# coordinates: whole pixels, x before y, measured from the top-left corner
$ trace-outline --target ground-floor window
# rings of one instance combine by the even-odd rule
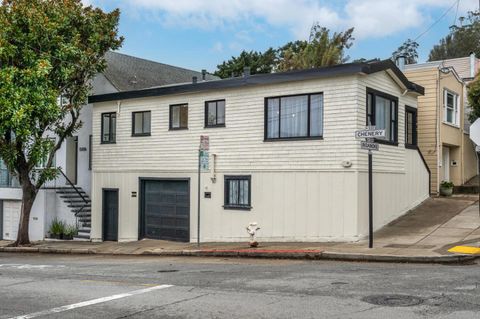
[[[251,175],[245,175],[243,176],[224,176],[225,184],[225,194],[224,207],[234,209],[251,209]]]

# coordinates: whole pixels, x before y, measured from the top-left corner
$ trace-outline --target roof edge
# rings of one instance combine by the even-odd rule
[[[243,77],[230,78],[226,79],[166,86],[120,92],[107,94],[88,96],[88,103],[95,103],[130,99],[161,96],[184,93],[189,93],[221,89],[236,88],[267,84],[271,84],[330,77],[346,75],[362,74],[370,74],[391,69],[395,75],[405,86],[408,90],[423,95],[425,89],[421,86],[409,81],[406,77],[390,59],[381,61],[368,63],[354,63],[342,64],[320,68],[300,70],[266,74],[260,74]]]

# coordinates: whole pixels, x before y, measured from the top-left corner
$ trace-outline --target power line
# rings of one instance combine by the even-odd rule
[[[455,15],[455,18],[452,24],[452,25],[456,25],[457,18],[459,6],[460,0],[458,0],[457,3]]]
[[[460,0],[456,0],[439,18],[424,31],[420,34],[414,39],[415,42],[429,31],[442,19],[457,5],[457,7]]]

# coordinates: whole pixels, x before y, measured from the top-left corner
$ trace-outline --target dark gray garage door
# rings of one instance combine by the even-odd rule
[[[141,226],[140,233],[143,238],[159,239],[188,242],[190,237],[189,230],[189,217],[190,213],[189,196],[189,184],[188,180],[153,180],[141,179],[141,210],[140,214]]]

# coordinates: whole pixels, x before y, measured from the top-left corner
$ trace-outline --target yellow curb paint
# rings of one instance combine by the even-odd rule
[[[456,246],[452,248],[447,251],[454,253],[471,254],[480,254],[480,249],[479,247],[463,246]]]

